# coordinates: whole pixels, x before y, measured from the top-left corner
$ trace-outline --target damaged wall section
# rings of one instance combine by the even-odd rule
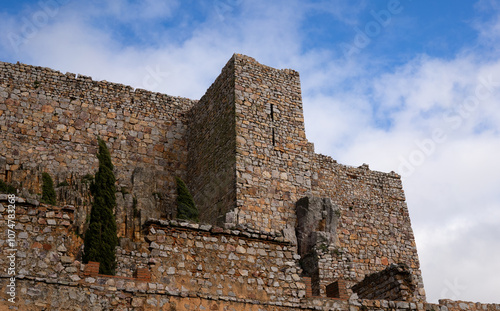
[[[403,264],[392,264],[383,271],[369,275],[362,281],[351,288],[357,294],[360,299],[380,299],[394,301],[412,301],[417,294],[415,282],[413,280],[411,272],[407,265]]]
[[[305,197],[296,202],[297,224],[296,231],[298,251],[302,258],[301,265],[303,269],[304,275],[311,278],[312,296],[319,296],[326,290],[321,285],[325,286],[326,282],[330,282],[333,280],[323,280],[321,270],[320,261],[323,253],[330,248],[335,248],[339,246],[337,235],[338,220],[340,215],[338,206],[333,205],[330,198],[309,197]]]

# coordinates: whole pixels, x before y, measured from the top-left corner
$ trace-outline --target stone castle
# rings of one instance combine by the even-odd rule
[[[0,306],[14,306],[21,310],[423,310],[460,310],[465,304],[469,310],[500,310],[500,305],[485,305],[443,300],[438,304],[427,303],[413,234],[400,175],[371,171],[367,165],[352,167],[340,164],[331,158],[314,152],[314,145],[306,140],[299,77],[297,71],[276,69],[262,65],[250,57],[234,54],[200,101],[175,97],[43,68],[19,64],[0,63],[0,179],[16,187],[16,303],[9,302],[8,286],[10,281],[7,238],[2,237]],[[97,136],[105,140],[110,150],[117,180],[117,219],[120,242],[117,252],[117,276],[98,275],[95,263],[81,264],[82,240],[91,206],[88,180],[97,170]],[[176,220],[176,175],[186,182],[200,211],[200,224]],[[54,206],[39,203],[42,171],[49,173],[55,181],[58,205]],[[1,226],[6,232],[9,198],[0,194]]]

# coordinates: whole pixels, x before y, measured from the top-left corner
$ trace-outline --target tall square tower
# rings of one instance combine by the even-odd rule
[[[299,74],[291,69],[279,70],[260,64],[251,57],[235,54],[223,69],[221,74],[207,92],[191,111],[188,138],[189,159],[188,176],[194,197],[204,220],[214,223],[231,223],[265,232],[278,231],[295,226],[295,202],[311,190],[309,155],[310,146],[306,139],[303,115]]]

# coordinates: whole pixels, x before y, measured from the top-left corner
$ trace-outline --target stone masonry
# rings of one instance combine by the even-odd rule
[[[113,163],[116,167],[117,186],[124,193],[130,193],[130,207],[134,196],[137,201],[137,207],[142,213],[143,223],[147,218],[172,215],[171,207],[175,199],[175,176],[186,177],[187,157],[186,129],[186,114],[195,101],[146,91],[104,81],[94,81],[90,78],[69,73],[64,74],[45,68],[16,64],[0,63],[0,143],[2,147],[0,154],[0,179],[21,184],[32,193],[41,193],[40,171],[46,171],[52,176],[56,184],[66,181],[74,184],[88,174],[94,174],[97,169],[96,140],[98,136],[105,140],[112,151]],[[126,226],[133,227],[133,219],[125,223],[125,217],[121,217],[123,236]]]
[[[0,63],[0,180],[17,188],[15,231],[18,247],[16,259],[17,305],[9,306],[23,310],[425,310],[500,310],[499,305],[473,305],[462,302],[444,301],[437,305],[427,304],[415,242],[400,176],[396,174],[371,171],[367,165],[352,167],[340,164],[331,158],[314,152],[314,146],[306,139],[299,75],[295,70],[268,67],[247,56],[234,54],[200,101],[175,97],[43,68],[19,64]],[[117,207],[115,212],[119,229],[120,246],[116,250],[118,266],[116,276],[97,275],[95,263],[82,264],[82,243],[92,199],[88,186],[97,169],[97,137],[101,137],[109,147],[117,178]],[[185,181],[200,211],[200,224],[176,220],[176,175]],[[39,204],[42,172],[50,173],[55,182],[58,206]],[[1,236],[0,281],[3,290],[10,282],[7,238]],[[10,205],[5,194],[0,194],[0,226],[7,228]],[[0,292],[0,310],[9,304],[7,291]]]

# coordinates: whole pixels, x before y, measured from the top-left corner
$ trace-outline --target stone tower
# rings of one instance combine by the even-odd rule
[[[202,214],[206,221],[243,226],[266,232],[282,230],[295,225],[295,202],[311,190],[308,145],[305,134],[299,75],[295,70],[280,70],[258,64],[253,58],[235,54],[223,69],[221,74],[203,97],[191,110],[188,139],[189,158],[188,173],[191,188],[198,206],[203,210]]]
[[[188,129],[188,181],[204,221],[228,227],[237,227],[284,236],[288,240],[298,244],[298,251],[307,266],[305,270],[312,279],[315,290],[324,294],[328,285],[338,279],[346,280],[349,288],[367,276],[381,271],[393,264],[405,263],[411,271],[409,282],[413,285],[408,296],[425,298],[413,233],[400,177],[393,172],[387,173],[371,171],[366,164],[356,168],[340,164],[329,157],[315,153],[312,144],[307,141],[305,134],[299,74],[289,69],[281,70],[262,65],[250,57],[234,54],[207,92],[190,110]]]

